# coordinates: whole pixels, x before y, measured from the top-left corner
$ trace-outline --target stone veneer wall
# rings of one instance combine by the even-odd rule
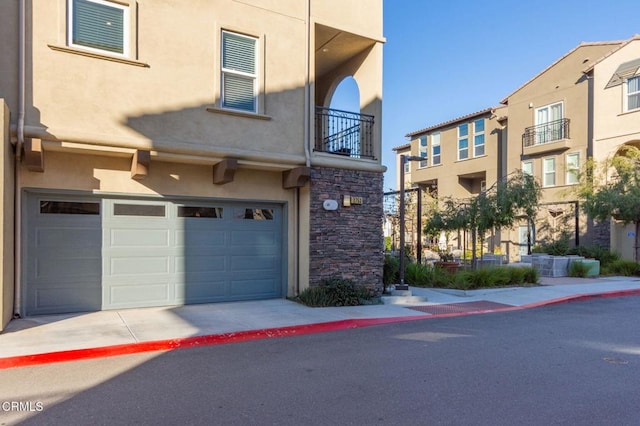
[[[605,220],[603,221],[594,221],[592,231],[592,244],[611,250],[611,231],[610,220]]]
[[[377,293],[381,293],[383,286],[382,282],[384,241],[383,234],[383,177],[382,173],[327,168],[313,168],[311,172],[310,187],[311,194],[310,211],[310,286],[319,285],[325,279],[336,277],[351,279],[358,284],[364,285]],[[363,204],[343,208],[343,198],[344,194],[363,198]],[[337,200],[339,209],[332,211],[324,210],[323,205],[324,200]]]

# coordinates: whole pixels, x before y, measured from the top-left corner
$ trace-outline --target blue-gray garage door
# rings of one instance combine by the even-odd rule
[[[95,310],[274,298],[282,296],[284,287],[283,240],[283,208],[278,204],[216,202],[209,200],[150,200],[107,198],[56,197],[43,194],[31,194],[28,198],[29,214],[27,224],[25,297],[27,315],[88,311]]]

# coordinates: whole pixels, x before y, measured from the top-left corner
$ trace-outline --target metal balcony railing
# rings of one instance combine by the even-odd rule
[[[528,147],[541,144],[557,141],[564,139],[569,139],[570,120],[566,118],[526,128],[522,138],[523,146]]]
[[[374,116],[344,111],[316,106],[315,117],[315,151],[324,152],[356,158],[374,158],[373,145],[373,140],[372,136],[373,132]]]

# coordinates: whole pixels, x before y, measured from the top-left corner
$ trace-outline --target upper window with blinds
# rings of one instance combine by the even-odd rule
[[[640,76],[635,76],[637,77],[628,78],[625,85],[626,96],[626,100],[625,104],[626,108],[626,111],[632,111],[640,109]]]
[[[130,8],[122,3],[103,0],[68,0],[68,42],[69,46],[114,55],[129,56],[129,30]]]
[[[258,112],[257,97],[257,38],[251,37],[222,30],[221,87],[222,96],[221,103],[222,108],[251,112]]]

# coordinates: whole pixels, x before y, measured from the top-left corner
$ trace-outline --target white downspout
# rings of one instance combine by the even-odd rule
[[[25,4],[26,0],[20,0],[19,13],[19,69],[18,74],[19,84],[18,110],[17,141],[15,148],[15,172],[14,203],[14,260],[14,318],[20,318],[22,307],[22,287],[21,282],[22,276],[21,272],[22,268],[21,217],[22,212],[21,179],[20,167],[21,163],[21,157],[24,141],[25,112],[26,60],[26,8]]]
[[[310,97],[310,50],[311,18],[311,0],[306,1],[306,32],[305,63],[305,79],[304,102],[304,137],[305,159],[305,163],[306,167],[310,167],[310,116],[311,112]]]
[[[306,9],[305,47],[305,76],[304,99],[304,120],[303,127],[304,134],[303,138],[305,158],[305,166],[310,168],[310,116],[311,112],[310,97],[310,57],[311,7],[311,0],[307,0],[305,5]],[[296,201],[295,199],[296,209],[296,270],[297,274],[296,285],[296,297],[300,292],[301,271],[300,248],[301,244],[300,227],[301,214],[300,197],[300,188],[296,188]]]

